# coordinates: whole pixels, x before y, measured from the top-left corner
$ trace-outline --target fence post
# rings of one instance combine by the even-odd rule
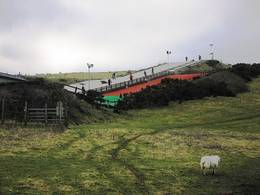
[[[58,123],[59,113],[59,102],[57,102],[56,107],[56,118],[55,123],[57,124]]]
[[[24,125],[27,126],[27,115],[28,109],[28,105],[27,101],[25,101],[24,114]]]
[[[4,124],[5,116],[4,118],[5,112],[5,99],[3,96],[2,101],[2,106],[1,119],[1,124]]]
[[[44,112],[45,116],[45,124],[47,127],[48,119],[48,112],[47,108],[48,110],[47,106],[47,102],[45,105],[45,114]]]
[[[62,119],[64,116],[63,117],[64,113],[63,103],[60,101],[57,102],[56,111],[56,119],[58,116],[59,124],[63,123],[62,122]]]
[[[64,119],[64,123],[67,128],[69,123],[68,112],[68,107],[69,106],[65,105],[64,110],[64,116],[65,114]]]

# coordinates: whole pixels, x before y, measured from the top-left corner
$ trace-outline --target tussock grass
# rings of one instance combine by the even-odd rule
[[[114,194],[259,194],[260,174],[260,78],[249,84],[251,91],[232,98],[220,97],[186,102],[182,104],[172,103],[169,107],[131,111],[126,116],[110,122],[87,125],[73,126],[64,133],[33,129],[0,130],[0,194]],[[200,156],[216,154],[222,158],[221,165],[215,176],[202,176],[199,166]]]

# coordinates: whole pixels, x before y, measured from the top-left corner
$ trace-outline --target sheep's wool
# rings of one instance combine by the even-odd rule
[[[218,167],[220,159],[220,157],[216,155],[212,156],[203,156],[201,159],[200,163],[201,169],[207,168],[207,169],[211,168],[215,168]]]

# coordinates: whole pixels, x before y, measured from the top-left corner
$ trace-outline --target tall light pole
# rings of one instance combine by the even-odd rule
[[[88,90],[90,90],[90,69],[93,68],[94,65],[89,63],[87,63],[88,71],[89,76],[88,83]]]
[[[210,52],[209,55],[211,55],[211,60],[214,60],[214,53],[213,48],[214,44],[212,43],[209,44],[210,48]]]
[[[166,53],[168,57],[168,66],[170,62],[170,56],[172,52],[168,50],[167,49]]]

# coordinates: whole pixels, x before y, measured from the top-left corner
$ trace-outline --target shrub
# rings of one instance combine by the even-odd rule
[[[259,63],[257,64],[253,64],[251,67],[251,71],[253,76],[255,77],[260,75],[260,64]]]
[[[207,64],[212,67],[214,67],[220,63],[218,60],[207,60],[206,63]]]
[[[251,66],[250,64],[240,63],[238,64],[236,64],[231,67],[230,71],[235,74],[239,76],[245,80],[247,81],[251,81],[253,76],[253,73],[251,71]]]
[[[140,108],[149,108],[153,107],[166,106],[171,101],[176,101],[181,103],[183,101],[195,99],[200,99],[204,97],[211,96],[234,96],[238,93],[246,90],[244,81],[231,73],[221,72],[223,73],[216,73],[206,78],[198,79],[195,81],[180,80],[166,79],[162,80],[161,84],[157,86],[152,86],[145,89],[140,92],[126,96],[122,101],[120,101],[115,110],[124,110]],[[240,83],[235,84],[238,79]],[[221,78],[221,77],[225,79],[220,80],[217,78]],[[236,80],[232,81],[235,77]]]
[[[96,111],[94,107],[91,104],[99,105],[95,102],[100,100],[102,98],[101,94],[94,91],[89,91],[87,96],[82,97],[84,100],[81,99],[76,96],[65,90],[64,91],[63,85],[41,79],[34,79],[30,81],[23,83],[12,83],[4,84],[0,85],[0,100],[5,97],[6,104],[6,108],[9,112],[6,118],[11,119],[17,119],[22,120],[25,101],[27,101],[29,107],[44,107],[45,103],[47,103],[48,107],[55,107],[58,101],[62,101],[64,105],[68,108],[68,115],[71,122],[78,124],[85,120],[86,116],[91,116],[94,112],[100,118],[104,117],[103,111]],[[93,119],[96,120],[97,116],[93,116]]]
[[[231,93],[236,94],[248,91],[248,88],[245,82],[245,80],[238,76],[228,71],[222,71],[210,75],[207,77],[199,79],[196,81],[194,82],[200,83],[205,81],[203,80],[207,80],[206,83],[213,82],[221,82],[226,83],[222,86],[226,86],[228,91],[233,92]],[[208,81],[208,79],[210,79],[213,81]]]
[[[93,90],[89,90],[85,93],[87,94],[82,95],[84,94],[77,94],[77,96],[81,99],[83,99],[90,104],[97,106],[104,101],[103,96],[101,93]]]

